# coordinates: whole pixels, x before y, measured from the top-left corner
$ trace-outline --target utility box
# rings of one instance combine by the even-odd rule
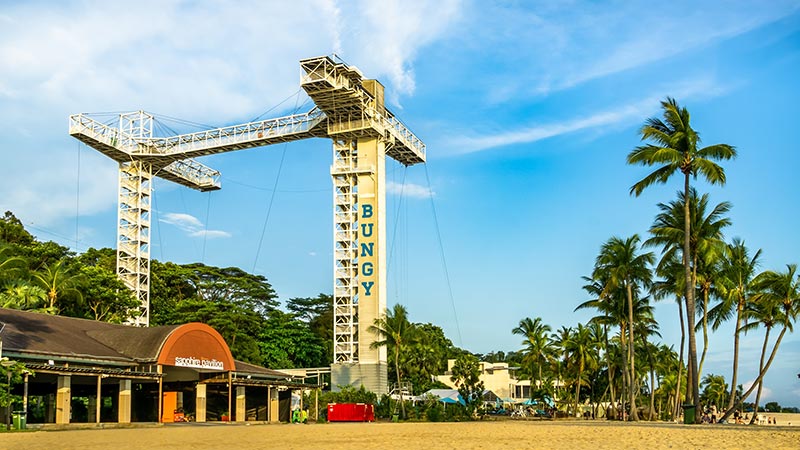
[[[374,422],[374,408],[372,404],[356,403],[332,403],[328,405],[327,416],[329,422]]]
[[[15,430],[22,430],[26,429],[26,422],[27,420],[25,411],[13,411],[13,426]]]

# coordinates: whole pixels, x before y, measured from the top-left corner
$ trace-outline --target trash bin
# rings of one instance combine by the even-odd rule
[[[696,406],[691,404],[683,404],[682,406],[684,410],[684,424],[695,424],[696,412]]]
[[[16,430],[22,430],[26,429],[26,415],[24,411],[14,411],[12,415],[13,419],[13,428]]]

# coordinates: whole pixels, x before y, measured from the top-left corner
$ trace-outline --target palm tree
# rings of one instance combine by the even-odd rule
[[[577,366],[576,388],[573,413],[577,414],[580,395],[580,388],[582,383],[584,372],[588,366],[593,366],[596,361],[596,353],[597,343],[593,338],[590,328],[579,323],[570,336],[569,340],[565,343],[565,347],[571,361],[573,361]]]
[[[405,418],[405,411],[403,395],[403,390],[401,387],[401,373],[399,364],[400,356],[403,350],[414,342],[415,334],[415,326],[408,319],[408,314],[406,308],[399,304],[396,305],[384,315],[374,320],[374,324],[369,327],[368,331],[377,335],[379,337],[369,345],[372,348],[387,347],[387,350],[393,352],[398,387],[400,390],[400,399],[402,414]]]
[[[756,387],[763,379],[773,361],[782,340],[787,331],[793,331],[793,325],[800,313],[800,277],[797,273],[797,264],[789,264],[785,272],[764,271],[752,281],[757,292],[753,298],[754,304],[758,306],[755,310],[764,324],[764,317],[778,325],[782,325],[781,331],[772,349],[768,360],[759,371],[759,375],[748,390],[743,394],[739,403],[749,396]],[[735,404],[733,408],[729,408],[721,420],[727,419],[739,404]],[[766,347],[766,338],[762,353],[762,362]]]
[[[730,225],[731,221],[725,215],[731,210],[731,203],[723,202],[717,205],[709,212],[709,194],[699,196],[695,188],[689,190],[690,231],[690,248],[692,272],[692,286],[700,285],[700,290],[703,296],[703,302],[700,311],[704,342],[702,354],[698,370],[698,378],[702,371],[703,364],[708,348],[708,339],[707,312],[712,287],[715,280],[716,266],[725,245],[722,234],[722,229]],[[678,192],[678,199],[665,204],[661,202],[658,206],[660,211],[650,229],[652,237],[646,241],[645,246],[661,246],[664,254],[662,261],[671,261],[681,252],[684,230],[684,207],[686,200],[683,192]]]
[[[725,403],[725,398],[727,394],[728,387],[723,376],[721,375],[715,375],[710,373],[704,377],[701,383],[704,389],[704,394],[706,394],[707,400],[716,405],[721,405]]]
[[[769,341],[771,330],[782,320],[782,312],[779,304],[775,302],[761,302],[751,304],[744,313],[745,318],[752,321],[742,327],[742,331],[746,332],[751,330],[755,330],[761,326],[765,329],[765,334],[759,362],[759,374],[764,370],[764,361]],[[752,384],[758,386],[753,410],[757,413],[762,390],[762,379]],[[755,422],[757,414],[753,415],[750,424]]]
[[[24,258],[14,255],[14,251],[11,246],[4,244],[0,244],[0,288],[5,283],[13,280],[19,277],[20,273],[27,267],[27,263]]]
[[[648,420],[654,420],[655,387],[655,371],[656,363],[654,359],[654,355],[659,349],[649,341],[649,336],[662,336],[658,332],[658,324],[652,316],[652,309],[644,298],[643,303],[647,304],[646,313],[639,317],[636,322],[636,334],[642,342],[640,349],[645,358],[650,376],[649,390],[650,392],[650,400]]]
[[[520,335],[524,337],[522,344],[524,347],[524,359],[531,364],[531,374],[533,375],[534,365],[537,370],[538,375],[537,382],[537,387],[542,388],[542,366],[547,363],[551,352],[548,336],[552,329],[549,325],[543,323],[539,316],[534,319],[526,318],[520,321],[518,326],[512,330],[512,334]]]
[[[639,253],[639,246],[640,238],[636,234],[624,240],[618,237],[612,237],[602,246],[595,265],[595,272],[606,273],[608,277],[608,287],[612,289],[619,288],[625,289],[628,309],[628,363],[630,367],[630,381],[635,375],[634,336],[634,291],[642,287],[649,287],[652,282],[652,274],[649,267],[654,263],[654,256],[651,252]],[[631,407],[631,420],[639,420],[635,405],[635,396],[634,389],[629,389],[629,399]],[[629,386],[634,386],[632,381]]]
[[[727,245],[721,262],[721,281],[717,286],[718,295],[723,300],[710,311],[712,322],[712,329],[716,330],[722,323],[730,318],[734,311],[736,315],[736,323],[734,331],[734,343],[733,366],[731,382],[731,391],[726,409],[731,409],[734,405],[738,375],[738,364],[740,337],[740,329],[742,325],[743,315],[746,306],[750,300],[753,291],[752,282],[761,252],[759,248],[751,258],[743,240],[734,238],[731,244]]]
[[[0,307],[5,308],[24,310],[34,310],[40,312],[49,312],[46,308],[42,308],[47,298],[47,294],[43,289],[38,286],[34,286],[21,282],[17,282],[7,285],[4,291],[0,292]]]
[[[713,161],[729,160],[736,156],[736,150],[731,145],[719,144],[698,148],[700,137],[690,124],[690,115],[687,109],[680,107],[675,99],[669,97],[661,103],[664,121],[658,118],[649,118],[640,131],[643,140],[653,142],[637,147],[627,155],[627,163],[660,167],[632,186],[630,193],[638,196],[651,185],[666,183],[672,175],[680,171],[684,176],[684,239],[683,258],[688,326],[688,330],[694,330],[695,305],[690,263],[690,234],[691,230],[689,204],[690,177],[696,177],[699,173],[708,183],[724,185],[726,180],[724,169]],[[689,333],[689,367],[692,389],[687,389],[687,400],[694,404],[699,396],[699,381],[696,376],[697,370],[696,342],[693,333]]]
[[[42,270],[33,273],[34,281],[42,288],[46,290],[47,294],[48,304],[47,308],[51,313],[58,314],[60,310],[59,297],[66,295],[75,295],[79,300],[83,298],[81,294],[75,287],[81,278],[79,275],[73,275],[71,270],[67,266],[64,260],[60,260],[52,266],[45,265]]]
[[[606,281],[599,279],[583,276],[583,280],[588,283],[582,287],[586,292],[590,294],[593,298],[578,305],[574,311],[586,308],[596,308],[601,314],[590,319],[591,324],[598,324],[602,325],[602,339],[601,343],[606,360],[608,383],[612,405],[616,405],[616,399],[614,381],[614,365],[612,364],[611,353],[609,350],[608,327],[616,325],[619,321],[613,315],[614,310],[611,297],[605,293],[605,287]]]
[[[654,356],[655,366],[654,368],[658,378],[660,397],[658,410],[661,411],[661,400],[666,398],[669,410],[668,413],[671,420],[675,418],[677,411],[673,406],[675,403],[670,399],[679,398],[680,386],[679,377],[680,371],[679,367],[682,363],[679,359],[677,353],[670,347],[662,344],[658,346]]]
[[[560,392],[561,388],[563,387],[564,373],[563,373],[568,361],[567,356],[567,346],[569,341],[570,341],[573,330],[571,327],[563,326],[560,329],[550,335],[550,344],[554,351],[559,357],[552,358],[551,363],[555,366],[553,371],[556,375],[556,392]]]
[[[681,407],[681,399],[680,395],[683,372],[683,360],[685,344],[686,330],[682,308],[683,295],[685,294],[682,266],[675,253],[671,255],[662,257],[661,261],[656,269],[656,273],[663,278],[663,280],[655,282],[652,291],[655,299],[659,300],[668,296],[674,296],[678,309],[679,321],[681,333],[680,350],[677,368],[677,375],[675,381],[675,388],[674,405],[671,413],[673,417],[677,416]]]

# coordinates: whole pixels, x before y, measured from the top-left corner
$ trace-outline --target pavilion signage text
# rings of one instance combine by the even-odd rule
[[[224,363],[215,359],[208,359],[192,357],[175,357],[175,366],[216,370],[224,370]]]

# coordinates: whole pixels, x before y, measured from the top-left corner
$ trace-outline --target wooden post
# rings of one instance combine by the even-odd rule
[[[163,397],[163,376],[160,376],[158,380],[158,421],[159,423],[163,422],[163,402],[164,404]],[[157,367],[157,373],[160,375],[163,373],[163,367],[160,363]]]
[[[228,371],[228,420],[231,421],[231,417],[233,416],[232,405],[232,371]]]
[[[102,398],[101,393],[102,375],[98,374],[97,378],[96,411],[96,422],[98,425],[101,421],[100,417],[101,413],[101,408]]]
[[[57,383],[56,406],[56,424],[66,424],[70,423],[71,409],[71,378],[70,374],[65,376],[58,376]]]

